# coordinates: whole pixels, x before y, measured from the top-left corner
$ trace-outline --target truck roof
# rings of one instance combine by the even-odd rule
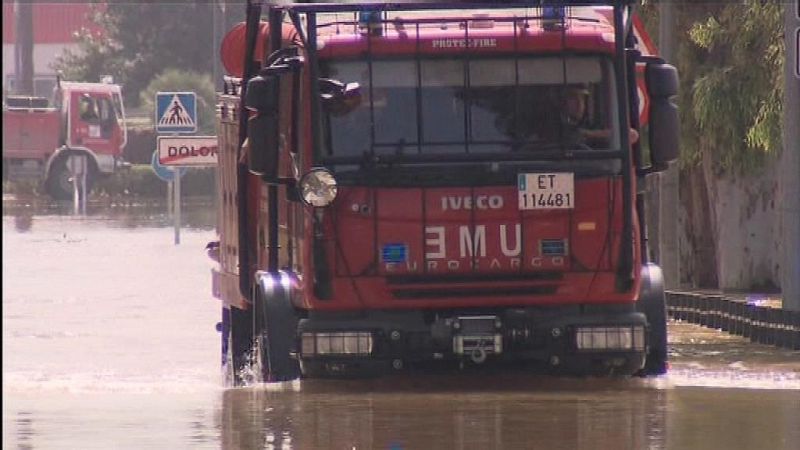
[[[477,42],[469,47],[474,54],[482,52],[500,54],[521,50],[539,52],[568,50],[582,52],[607,53],[613,52],[615,37],[613,26],[613,7],[609,4],[629,4],[627,0],[609,0],[586,6],[567,6],[565,21],[567,26],[564,33],[560,30],[545,31],[542,25],[542,10],[539,5],[493,8],[464,4],[465,8],[436,9],[437,5],[429,3],[417,4],[388,4],[384,3],[344,4],[294,4],[281,6],[286,10],[302,13],[316,12],[317,48],[321,57],[356,57],[368,49],[378,55],[407,55],[421,52],[436,55],[463,52],[462,41],[485,38],[495,39],[495,42]],[[242,53],[245,47],[245,27],[243,21],[227,34],[221,46],[220,55],[227,72],[236,77],[242,77]],[[365,9],[382,13],[386,17],[379,37],[367,38],[359,28],[358,13]],[[656,55],[657,51],[648,36],[640,19],[633,14],[633,31],[638,40],[638,49],[645,55]],[[267,22],[262,20],[255,55],[262,55],[268,32]],[[284,23],[284,38],[301,45],[297,32],[292,25]],[[424,46],[417,47],[417,28],[420,40],[430,42],[427,51]],[[440,45],[433,49],[433,40],[451,40]]]
[[[116,84],[81,82],[61,81],[60,84],[61,88],[66,91],[79,91],[93,93],[116,93],[121,94],[121,86]]]
[[[437,54],[458,53],[469,47],[473,53],[488,52],[568,50],[611,53],[614,49],[614,37],[612,21],[612,8],[605,6],[588,7],[569,7],[565,20],[566,29],[548,28],[539,10],[535,8],[454,10],[392,11],[386,13],[380,36],[369,39],[359,31],[356,13],[322,13],[318,19],[318,44],[321,56],[357,56],[366,50],[367,46],[375,53],[392,54],[426,53]]]

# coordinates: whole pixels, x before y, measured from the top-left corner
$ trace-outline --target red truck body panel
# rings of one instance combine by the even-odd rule
[[[45,109],[20,109],[3,111],[3,157],[13,159],[29,159],[46,160],[55,150],[59,145],[61,130],[61,119],[59,110],[51,108]]]
[[[444,308],[486,306],[625,303],[636,301],[639,288],[638,275],[631,291],[620,293],[615,288],[615,275],[621,231],[621,181],[599,180],[576,181],[576,207],[568,210],[521,211],[517,207],[516,188],[507,186],[472,188],[342,188],[326,223],[326,249],[333,272],[333,290],[337,293],[335,301],[316,298],[310,286],[306,285],[303,308],[323,310]],[[405,262],[388,262],[381,260],[384,248],[405,246]],[[543,255],[543,241],[563,243],[564,255]]]

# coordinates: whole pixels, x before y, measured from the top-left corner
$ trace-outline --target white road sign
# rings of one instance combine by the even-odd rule
[[[156,92],[156,130],[160,133],[193,133],[197,131],[197,105],[196,94],[193,92]]]
[[[159,136],[158,143],[159,161],[161,165],[168,166],[213,166],[217,165],[218,156],[218,142],[216,136]]]

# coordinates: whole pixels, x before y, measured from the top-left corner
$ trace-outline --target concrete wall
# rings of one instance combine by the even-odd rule
[[[717,226],[717,250],[719,269],[719,281],[721,289],[745,289],[766,290],[777,289],[780,285],[781,246],[780,223],[780,207],[778,163],[775,161],[768,164],[761,173],[735,178],[717,178],[713,184],[713,210]]]
[[[717,288],[728,290],[774,291],[781,286],[781,256],[783,248],[781,233],[781,204],[779,172],[781,166],[779,160],[775,159],[767,163],[761,170],[746,176],[719,176],[702,169],[686,170],[682,171],[681,207],[678,212],[679,230],[680,265],[682,286],[688,288]]]

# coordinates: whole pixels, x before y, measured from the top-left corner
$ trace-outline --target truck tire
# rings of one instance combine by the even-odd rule
[[[668,365],[667,320],[663,275],[660,267],[654,264],[646,264],[642,269],[642,285],[640,297],[636,307],[638,311],[644,313],[648,321],[649,333],[649,345],[644,368],[638,374],[642,376],[659,375],[667,373]]]
[[[45,184],[46,191],[50,197],[56,200],[72,200],[74,187],[71,178],[70,172],[67,166],[68,155],[64,155],[52,162]],[[92,162],[90,160],[86,180],[86,189],[87,195],[90,193],[95,181],[95,175],[96,171]]]
[[[284,272],[257,272],[253,296],[254,302],[254,318],[253,316],[256,355],[261,371],[260,375],[264,382],[275,382],[292,380],[300,377],[301,373],[298,361],[294,355],[296,335],[299,318],[290,300],[290,287],[281,282],[291,278]]]

